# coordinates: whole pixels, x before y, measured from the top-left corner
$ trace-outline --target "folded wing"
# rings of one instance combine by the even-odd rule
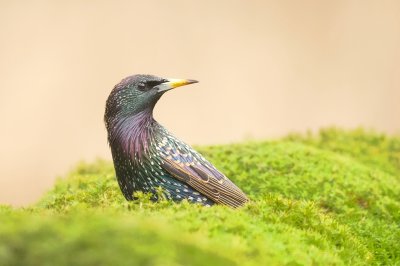
[[[164,141],[161,145],[157,147],[162,161],[161,166],[168,172],[177,179],[185,183],[212,200],[217,203],[227,205],[235,208],[240,206],[247,202],[248,200],[247,196],[232,182],[215,168],[212,164],[203,158],[202,156],[187,145],[183,143],[178,143],[170,141]]]

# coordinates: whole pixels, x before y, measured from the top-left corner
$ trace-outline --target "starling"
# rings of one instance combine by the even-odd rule
[[[246,195],[232,182],[201,155],[188,145],[172,135],[153,118],[153,110],[156,103],[164,93],[177,87],[198,82],[194,80],[184,79],[166,79],[151,75],[133,75],[124,79],[113,88],[107,100],[104,118],[108,134],[108,140],[111,150],[117,179],[121,190],[127,200],[134,200],[133,192],[139,191],[152,194],[152,200],[157,201],[160,196],[176,201],[186,200],[208,206],[215,204],[224,204],[235,208],[242,205],[248,201]]]

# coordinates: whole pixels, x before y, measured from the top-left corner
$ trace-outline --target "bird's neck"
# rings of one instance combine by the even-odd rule
[[[111,130],[110,139],[109,139],[111,147],[117,147],[126,155],[132,158],[141,158],[148,150],[155,133],[155,129],[158,124],[153,117],[153,108],[149,109],[146,109],[136,114],[131,115],[118,120]]]

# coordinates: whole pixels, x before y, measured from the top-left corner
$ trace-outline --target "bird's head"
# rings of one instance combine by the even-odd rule
[[[146,110],[152,111],[156,103],[165,92],[175,88],[197,82],[196,80],[163,78],[151,75],[133,75],[124,79],[118,84],[114,88],[107,99],[105,117],[106,122],[110,119],[121,118],[134,115]]]

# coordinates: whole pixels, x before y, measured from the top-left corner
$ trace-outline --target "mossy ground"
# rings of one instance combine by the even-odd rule
[[[292,135],[277,141],[255,142],[198,148],[202,153],[248,194],[252,201],[245,207],[235,210],[222,206],[208,208],[186,203],[178,204],[167,201],[153,203],[148,200],[148,195],[139,195],[139,201],[126,202],[119,190],[111,163],[103,161],[80,165],[64,179],[60,179],[52,190],[48,193],[34,206],[22,209],[0,206],[0,265],[363,265],[367,264],[400,265],[400,138],[361,130],[347,131],[328,129],[317,135]]]

